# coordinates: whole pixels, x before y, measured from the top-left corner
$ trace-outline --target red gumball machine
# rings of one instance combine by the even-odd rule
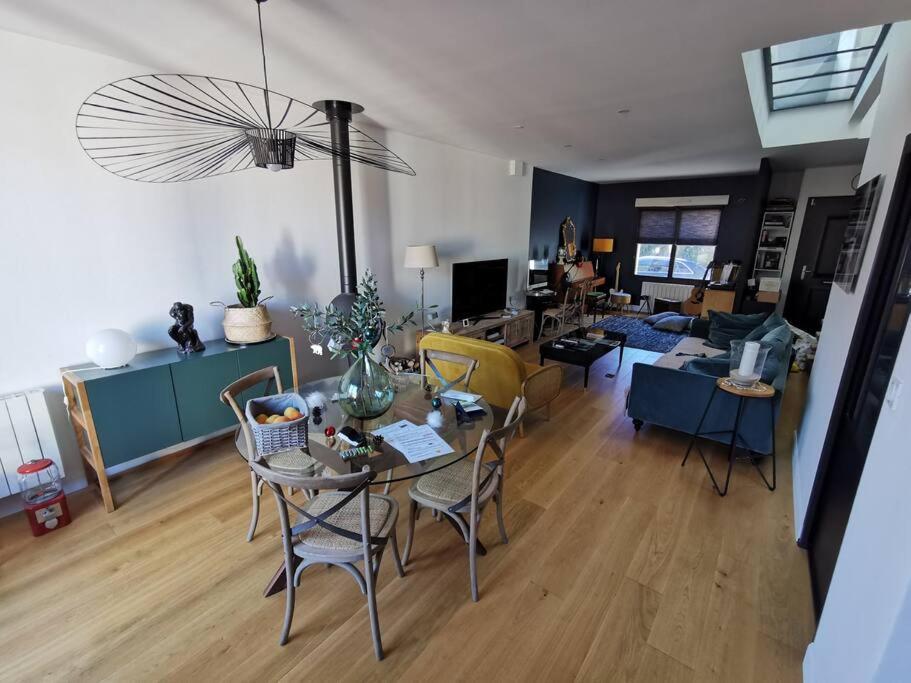
[[[34,536],[40,536],[60,527],[67,525],[71,520],[58,469],[53,460],[43,458],[26,462],[17,468],[19,488],[25,505],[25,511]]]

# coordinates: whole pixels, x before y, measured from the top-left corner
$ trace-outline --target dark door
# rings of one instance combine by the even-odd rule
[[[819,331],[825,312],[850,212],[854,202],[854,196],[816,197],[809,199],[797,248],[785,306],[785,316],[792,324],[813,334]]]
[[[909,317],[911,298],[911,144],[907,144],[893,193],[894,199],[890,207],[842,376],[811,497],[806,520],[800,541],[808,550],[811,578],[817,617],[821,614],[876,424],[886,398],[896,357]]]

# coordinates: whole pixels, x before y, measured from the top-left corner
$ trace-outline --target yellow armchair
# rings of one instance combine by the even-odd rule
[[[463,355],[475,359],[478,364],[471,377],[470,387],[472,391],[483,395],[486,401],[492,405],[508,409],[516,396],[525,397],[528,411],[546,407],[548,420],[550,403],[559,395],[562,383],[562,368],[556,364],[544,367],[524,362],[515,351],[504,346],[486,341],[452,334],[432,333],[421,338],[420,350],[430,349]],[[465,370],[459,366],[442,362],[435,362],[442,375],[451,382]]]

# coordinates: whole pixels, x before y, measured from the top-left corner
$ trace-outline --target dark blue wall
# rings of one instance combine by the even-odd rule
[[[638,301],[642,281],[652,279],[633,275],[635,261],[640,210],[635,207],[636,198],[711,195],[729,195],[729,204],[723,209],[715,258],[720,261],[739,260],[744,264],[738,284],[738,304],[753,265],[762,211],[767,198],[771,172],[768,161],[763,159],[757,172],[752,174],[636,182],[603,184],[599,185],[595,237],[614,237],[614,252],[603,259],[601,269],[611,281],[617,261],[621,263],[621,288],[633,294],[633,300]],[[673,282],[692,284],[693,280],[667,280]]]
[[[560,237],[560,225],[566,216],[571,216],[576,227],[576,246],[588,257],[595,221],[598,196],[598,185],[593,183],[541,169],[535,167],[533,174],[529,252],[529,259],[546,259],[551,262],[555,260]]]

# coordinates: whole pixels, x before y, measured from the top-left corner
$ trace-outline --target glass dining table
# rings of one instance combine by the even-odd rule
[[[458,421],[453,401],[442,396],[443,425],[434,431],[453,449],[451,453],[412,463],[401,452],[384,442],[372,454],[348,458],[342,458],[342,452],[351,447],[336,435],[342,426],[351,426],[363,435],[402,420],[407,420],[418,425],[426,423],[427,414],[432,410],[431,400],[444,388],[437,382],[428,384],[428,378],[419,374],[400,373],[390,376],[395,393],[393,403],[389,410],[380,417],[369,420],[360,420],[344,413],[335,399],[340,378],[336,376],[310,382],[288,390],[305,398],[315,391],[325,395],[327,403],[318,420],[311,415],[309,423],[309,450],[312,457],[328,468],[338,473],[361,471],[366,464],[376,473],[392,472],[386,476],[379,476],[372,482],[371,486],[384,486],[391,482],[410,480],[452,465],[475,453],[483,432],[493,427],[496,418],[504,419],[499,410],[493,408],[482,398],[475,401],[485,412],[472,420]],[[285,572],[283,564],[275,573],[264,591],[264,596],[272,595],[285,589]],[[234,442],[241,456],[247,457],[246,443],[242,430],[238,428]],[[443,515],[461,538],[463,534],[454,521]],[[334,427],[336,436],[332,440],[325,435],[328,426]],[[476,551],[481,555],[486,554],[486,549],[479,540]],[[468,391],[463,385],[445,387],[461,391]]]
[[[484,415],[460,423],[452,400],[442,397],[443,426],[434,430],[454,450],[450,453],[414,463],[409,462],[405,455],[387,443],[383,443],[369,455],[343,458],[341,454],[351,446],[336,435],[346,425],[365,435],[401,420],[407,420],[414,424],[424,424],[432,408],[431,401],[442,387],[438,384],[426,384],[427,378],[420,374],[401,373],[390,376],[395,393],[393,404],[387,412],[375,419],[362,420],[346,415],[334,399],[341,377],[331,377],[307,383],[289,390],[305,398],[314,391],[326,396],[327,405],[318,418],[311,415],[309,422],[310,456],[337,473],[359,472],[367,464],[372,471],[379,473],[392,471],[391,476],[378,477],[372,482],[372,486],[384,486],[388,483],[412,479],[449,466],[476,452],[483,431],[492,428],[494,421],[494,411],[482,397],[476,402],[484,411]],[[246,444],[242,431],[238,430],[235,441],[238,452],[246,458]],[[334,427],[335,435],[331,440],[325,433],[329,426]],[[460,391],[467,391],[463,386],[455,385],[450,388]]]

